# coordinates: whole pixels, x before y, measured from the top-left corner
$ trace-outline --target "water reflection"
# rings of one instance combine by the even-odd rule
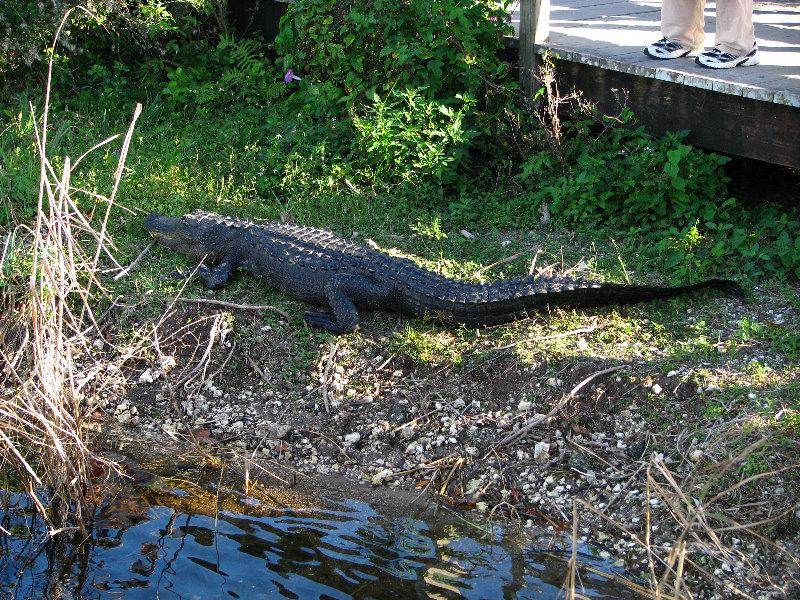
[[[71,552],[38,551],[30,547],[31,539],[22,534],[4,538],[0,566],[0,598],[82,598],[169,599],[182,600],[218,598],[320,599],[449,598],[486,599],[511,598],[556,599],[567,564],[562,557],[503,539],[496,531],[492,539],[476,530],[460,531],[453,525],[430,525],[416,518],[387,518],[363,502],[347,501],[335,504],[331,509],[273,510],[266,514],[250,514],[222,511],[215,515],[191,514],[166,506],[132,508],[128,520],[107,519],[97,532],[95,544],[72,547]],[[597,576],[585,580],[586,594],[594,598],[633,598],[624,590]],[[602,570],[603,564],[584,556],[585,561]]]

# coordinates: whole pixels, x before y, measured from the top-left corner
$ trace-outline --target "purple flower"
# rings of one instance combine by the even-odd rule
[[[284,77],[284,81],[288,84],[289,83],[293,80],[301,80],[301,78],[294,74],[294,73],[290,68],[286,73]]]

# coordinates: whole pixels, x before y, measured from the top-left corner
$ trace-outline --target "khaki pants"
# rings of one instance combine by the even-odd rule
[[[755,42],[754,26],[752,17],[753,9],[753,0],[716,0],[716,31],[715,46],[723,51],[737,56],[746,55],[751,51]],[[705,0],[663,0],[661,12],[661,28],[663,37],[678,42],[683,46],[695,50],[703,49],[705,37],[704,28],[705,22],[704,18]]]

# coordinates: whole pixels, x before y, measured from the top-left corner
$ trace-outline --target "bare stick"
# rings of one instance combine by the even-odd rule
[[[521,253],[517,253],[513,255],[500,260],[487,266],[477,270],[472,274],[472,278],[476,278],[485,272],[495,267],[504,263],[513,261],[521,255]]]
[[[531,276],[534,274],[537,260],[542,251],[540,250],[542,249],[537,249],[537,250],[531,262],[529,269],[528,275]]]
[[[497,348],[498,351],[512,348],[524,343],[544,341],[577,335],[591,333],[598,329],[598,324],[597,326],[596,321],[590,326],[550,335],[532,338],[526,338]]]
[[[325,408],[327,413],[330,413],[330,408],[328,398],[328,381],[330,372],[338,347],[338,343],[330,342],[330,351],[323,376],[323,381],[322,392]]]
[[[205,378],[205,370],[210,360],[212,351],[220,325],[221,315],[217,314],[212,324],[209,334],[208,344],[203,355],[195,366],[191,370],[188,374],[182,377],[175,386],[176,388],[185,387],[194,377],[197,372],[203,369],[203,381]]]
[[[526,435],[533,429],[560,411],[570,399],[574,397],[582,388],[596,378],[628,367],[625,365],[617,365],[594,373],[575,386],[548,414],[541,417],[533,422],[518,430],[509,434],[494,446],[484,457],[484,459],[501,447],[511,443],[520,439]]]
[[[135,258],[133,262],[117,274],[114,278],[115,281],[123,277],[128,274],[131,270],[135,268],[141,260],[150,250],[154,246],[155,241],[151,241],[141,253]]]
[[[246,357],[247,361],[266,383],[270,383],[270,378],[259,366],[248,354]]]
[[[253,305],[241,304],[218,300],[212,299],[188,298],[178,297],[177,301],[190,303],[193,302],[215,305],[242,310],[266,310],[278,313],[286,319],[289,320],[291,319],[290,315],[284,311],[276,307],[269,305]]]

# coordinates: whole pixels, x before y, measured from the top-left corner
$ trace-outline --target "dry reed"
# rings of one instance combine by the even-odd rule
[[[59,169],[48,155],[47,136],[53,62],[51,57],[43,112],[39,120],[31,104],[40,168],[39,193],[35,224],[30,228],[19,227],[7,234],[0,263],[0,297],[3,308],[0,350],[0,464],[7,488],[24,490],[48,526],[50,537],[65,531],[85,531],[92,518],[93,489],[91,476],[94,464],[103,460],[94,456],[89,448],[85,422],[88,405],[83,400],[84,387],[99,371],[81,371],[80,361],[90,357],[90,333],[99,331],[93,308],[106,296],[98,277],[101,259],[114,261],[113,247],[107,228],[140,106],[136,109],[126,136],[118,134],[100,142],[73,162],[67,155]],[[123,141],[110,195],[83,192],[91,204],[91,213],[82,209],[76,197],[80,192],[69,183],[77,166],[89,153],[123,136]],[[51,56],[61,31],[74,9],[65,14],[52,43]],[[20,275],[20,264],[27,264],[28,276]],[[100,215],[100,224],[93,224],[89,214]]]

